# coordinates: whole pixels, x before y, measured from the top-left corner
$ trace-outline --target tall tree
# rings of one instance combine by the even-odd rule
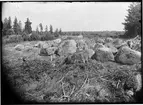
[[[60,27],[59,32],[59,34],[62,34],[62,31]]]
[[[16,17],[15,18],[13,26],[13,29],[15,34],[18,34],[18,29],[19,25],[18,27],[18,21]]]
[[[11,21],[11,17],[9,15],[8,24],[7,28],[10,29],[12,28]]]
[[[39,25],[41,32],[42,34],[43,30],[43,27],[41,22]]]
[[[8,27],[8,20],[9,19],[5,18],[3,24],[3,29],[2,30],[3,36],[6,35],[6,32],[8,28],[7,25]]]
[[[59,37],[59,32],[57,27],[54,34],[55,34],[55,37]]]
[[[139,22],[141,19],[141,4],[138,2],[134,3],[132,3],[129,7],[128,12],[128,16],[126,16],[125,23],[123,23],[124,25],[125,31],[125,35],[129,36],[130,37],[135,37],[137,35],[141,35],[141,23]]]
[[[20,20],[18,23],[18,34],[22,34],[22,24]]]
[[[46,24],[45,32],[48,32],[48,26]]]
[[[28,17],[27,20],[25,23],[25,27],[24,31],[28,34],[32,33],[32,26],[31,28],[32,21],[31,23]]]
[[[50,32],[52,35],[53,32],[53,28],[51,24],[50,26]]]
[[[37,25],[36,32],[38,35],[39,33],[39,29]]]

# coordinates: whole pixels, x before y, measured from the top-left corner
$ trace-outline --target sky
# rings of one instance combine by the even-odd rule
[[[126,15],[127,17],[128,12],[127,11],[131,2],[74,2],[70,3],[66,2],[5,2],[7,3],[3,3],[2,12],[2,20],[7,17],[7,19],[10,15],[13,23],[13,21],[15,17],[16,16],[18,20],[21,20],[23,28],[24,27],[24,23],[28,17],[32,23],[32,30],[36,30],[36,27],[41,23],[42,23],[44,30],[46,25],[50,26],[50,24],[52,25],[54,30],[57,28],[61,28],[63,32],[64,31],[123,31],[124,27],[122,24],[124,21]]]

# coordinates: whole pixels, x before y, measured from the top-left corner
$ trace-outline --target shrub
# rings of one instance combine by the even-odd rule
[[[32,35],[30,35],[30,41],[39,40],[40,40],[40,36],[35,32],[32,32]]]
[[[49,33],[44,33],[44,34],[40,36],[41,41],[50,40],[51,40],[55,39],[54,35]]]
[[[24,41],[30,41],[30,36],[26,34],[28,33],[24,32],[23,31],[22,36]]]
[[[3,43],[8,44],[6,43],[11,43],[16,42],[14,43],[23,41],[23,37],[20,35],[10,35],[10,36],[6,38],[7,37],[3,38]]]

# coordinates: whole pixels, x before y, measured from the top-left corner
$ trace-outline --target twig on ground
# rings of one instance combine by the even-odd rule
[[[71,96],[74,92],[75,86],[73,86],[73,88],[70,94]]]
[[[118,89],[119,87],[119,85],[121,81],[119,79],[116,86]]]
[[[88,73],[87,76],[83,84],[79,90],[75,95],[76,96],[81,90],[85,85],[88,79]]]

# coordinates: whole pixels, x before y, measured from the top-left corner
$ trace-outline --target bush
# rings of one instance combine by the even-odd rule
[[[7,29],[6,35],[10,35],[14,34],[14,30],[13,29],[9,29],[8,31]]]
[[[50,40],[54,40],[55,38],[53,34],[48,33],[44,33],[44,34],[40,36],[41,41]]]
[[[24,41],[30,41],[30,36],[26,34],[28,33],[24,32],[23,31],[22,36]]]
[[[30,35],[30,41],[39,40],[40,40],[40,36],[35,32],[32,32],[32,35]]]
[[[8,44],[6,43],[11,43],[15,42],[15,43],[23,41],[23,37],[20,35],[10,35],[10,36],[6,38],[7,37],[3,38],[3,43]]]

